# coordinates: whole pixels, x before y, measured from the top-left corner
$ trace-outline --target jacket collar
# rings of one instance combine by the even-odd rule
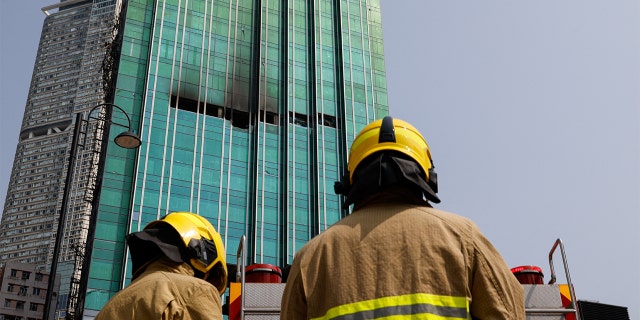
[[[149,264],[145,270],[140,276],[141,278],[148,274],[155,272],[166,272],[182,274],[190,276],[194,276],[194,272],[192,268],[186,263],[176,263],[166,258],[161,258],[156,260]]]

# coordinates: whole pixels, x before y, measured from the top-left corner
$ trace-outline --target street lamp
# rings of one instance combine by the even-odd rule
[[[120,133],[113,141],[119,146],[123,148],[130,149],[136,148],[141,145],[141,141],[140,139],[135,132],[131,131],[127,131]]]
[[[128,130],[119,134],[113,141],[119,146],[130,150],[141,146],[141,141],[137,134],[132,130],[131,120],[127,112],[117,105],[110,103],[103,103],[95,106],[87,114],[87,119],[84,119],[84,113],[79,111],[76,115],[76,120],[73,134],[69,160],[63,193],[61,206],[50,271],[48,287],[45,301],[43,319],[50,319],[57,307],[52,307],[54,286],[58,262],[62,241],[64,237],[64,227],[69,203],[69,199],[74,169],[78,151],[80,135],[84,134],[84,141],[86,141],[88,126],[93,111],[104,106],[104,117],[97,121],[104,121],[104,127],[101,134],[93,137],[101,142],[108,138],[112,121],[113,108],[119,109],[126,117]],[[107,147],[107,145],[101,146],[98,162],[94,195],[92,199],[88,230],[78,292],[82,294],[82,288],[86,289],[91,254],[99,201]],[[78,304],[74,311],[82,310],[84,303],[84,298],[82,302]],[[85,131],[81,128],[86,123]],[[70,296],[68,307],[72,302]],[[80,146],[85,147],[85,142]],[[67,310],[68,315],[70,310]]]

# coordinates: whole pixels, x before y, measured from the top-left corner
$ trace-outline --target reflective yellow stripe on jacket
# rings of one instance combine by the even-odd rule
[[[325,315],[313,320],[338,319],[342,320],[361,319],[413,319],[448,320],[469,319],[469,315],[468,302],[466,297],[457,297],[443,296],[421,293],[387,297],[357,302],[339,306],[329,309]]]

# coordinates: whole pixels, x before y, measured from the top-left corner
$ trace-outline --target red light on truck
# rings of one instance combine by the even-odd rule
[[[541,268],[536,266],[528,266],[520,266],[512,268],[511,267],[511,271],[515,276],[521,284],[543,284],[543,273]]]

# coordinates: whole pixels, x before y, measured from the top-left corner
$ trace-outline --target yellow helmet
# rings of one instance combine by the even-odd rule
[[[434,180],[433,165],[429,147],[425,139],[414,126],[405,121],[387,116],[382,119],[377,120],[367,125],[357,136],[351,146],[348,163],[349,181],[353,185],[353,176],[359,164],[369,156],[377,152],[384,151],[394,151],[402,153],[417,162],[425,174],[424,178],[427,182]]]
[[[226,262],[226,255],[221,236],[215,229],[208,220],[201,216],[193,213],[185,212],[173,212],[159,220],[154,221],[148,224],[145,229],[151,228],[160,223],[166,223],[173,227],[179,234],[189,254],[189,259],[188,263],[196,270],[204,273],[203,277],[205,280],[210,277],[212,272],[217,272],[214,284],[222,295],[226,289],[228,272]]]

